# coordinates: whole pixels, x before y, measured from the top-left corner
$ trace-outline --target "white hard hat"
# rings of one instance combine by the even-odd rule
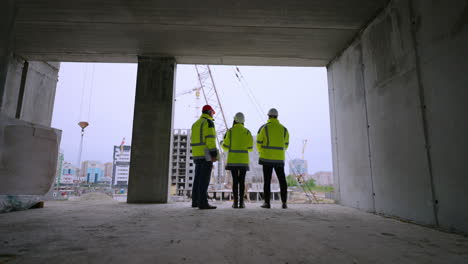
[[[273,108],[271,108],[268,112],[268,116],[278,116],[278,112],[277,109]]]
[[[238,123],[243,123],[245,122],[245,118],[243,113],[242,112],[238,112],[234,117],[234,121]]]

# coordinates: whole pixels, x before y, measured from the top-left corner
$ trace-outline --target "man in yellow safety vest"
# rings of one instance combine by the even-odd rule
[[[214,109],[209,105],[205,105],[202,109],[202,116],[191,126],[191,139],[192,155],[195,165],[195,174],[192,192],[192,207],[197,207],[200,209],[216,209],[216,206],[212,206],[208,204],[208,197],[207,192],[210,180],[213,163],[217,161],[218,151],[216,147],[216,133],[213,116],[215,113]]]
[[[253,139],[249,130],[244,127],[245,118],[243,113],[239,112],[234,117],[233,126],[226,132],[222,145],[221,143],[223,149],[228,152],[228,156],[227,160],[226,169],[231,171],[233,182],[233,191],[234,199],[233,208],[245,208],[244,200],[245,180],[246,173],[249,169],[249,153],[253,148]]]
[[[257,147],[259,154],[259,164],[263,165],[264,185],[264,204],[260,207],[265,208],[271,208],[270,202],[271,188],[271,181],[273,170],[275,170],[280,185],[280,189],[282,204],[282,208],[287,209],[287,184],[284,169],[285,151],[287,150],[289,143],[289,134],[287,129],[278,121],[278,112],[274,107],[268,111],[268,122],[259,129],[257,136]]]

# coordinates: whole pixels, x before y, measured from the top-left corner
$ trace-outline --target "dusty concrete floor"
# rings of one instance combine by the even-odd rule
[[[115,201],[47,202],[45,208],[4,214],[0,214],[0,263],[189,263],[417,263],[468,263],[468,238],[369,214],[337,205],[291,205],[289,210],[279,209],[279,204],[275,204],[273,209],[267,210],[258,208],[259,204],[247,204],[248,208],[243,210],[231,209],[228,203],[224,203],[216,210],[201,210],[188,208],[188,203],[157,205],[140,205],[121,203]]]

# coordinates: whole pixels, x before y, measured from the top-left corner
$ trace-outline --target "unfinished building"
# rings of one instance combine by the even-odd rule
[[[60,132],[49,127],[58,68],[61,61],[94,62],[138,62],[132,143],[132,151],[128,203],[167,203],[170,183],[171,131],[174,94],[174,74],[178,63],[283,66],[326,66],[328,70],[333,152],[333,166],[338,202],[343,205],[448,230],[468,232],[468,211],[461,207],[468,201],[466,160],[468,156],[467,88],[468,78],[468,2],[464,0],[437,1],[415,0],[360,0],[356,1],[314,0],[269,1],[263,0],[216,1],[134,1],[76,0],[72,2],[56,0],[7,0],[1,2],[0,15],[0,160],[1,194],[44,194],[53,181],[35,175],[46,175],[56,159]],[[19,161],[46,149],[40,159],[32,160],[28,167],[21,167]],[[30,177],[27,185],[24,177]]]

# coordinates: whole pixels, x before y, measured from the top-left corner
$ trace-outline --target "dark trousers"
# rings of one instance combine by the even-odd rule
[[[241,168],[237,169],[230,169],[232,175],[233,181],[233,189],[234,201],[238,201],[243,202],[244,198],[245,186],[245,180],[246,172],[247,172],[245,168]]]
[[[213,168],[213,162],[204,160],[195,160],[195,174],[194,181],[192,189],[192,204],[200,206],[204,206],[208,204],[208,198],[207,191],[209,184],[211,176],[212,166]]]
[[[263,164],[264,186],[264,199],[265,203],[270,203],[271,189],[271,181],[273,170],[274,169],[276,173],[280,185],[281,199],[283,203],[287,203],[287,184],[284,169],[284,165],[267,164]]]

